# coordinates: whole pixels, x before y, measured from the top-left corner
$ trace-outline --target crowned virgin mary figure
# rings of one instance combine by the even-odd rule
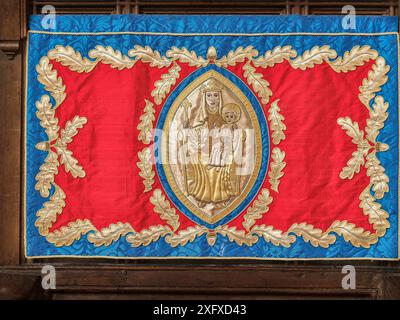
[[[189,163],[185,164],[186,184],[186,192],[196,200],[198,206],[201,208],[209,204],[213,204],[213,207],[220,207],[228,204],[232,199],[238,195],[239,191],[237,187],[239,179],[232,163],[227,163],[223,161],[223,138],[221,135],[221,130],[225,124],[224,120],[221,114],[223,107],[223,96],[222,98],[223,85],[212,77],[201,89],[200,94],[200,106],[194,109],[196,113],[191,124],[189,126],[188,135]]]

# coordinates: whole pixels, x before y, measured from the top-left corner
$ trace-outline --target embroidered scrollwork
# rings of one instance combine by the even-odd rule
[[[273,199],[270,195],[269,189],[265,188],[264,189],[263,188],[258,196],[258,197],[254,202],[252,206],[248,208],[247,212],[245,213],[244,218],[243,225],[248,232],[256,222],[259,219],[267,212],[269,211],[269,205],[272,203]]]
[[[79,240],[81,236],[87,234],[88,232],[96,230],[96,229],[88,219],[81,220],[79,219],[71,223],[70,221],[67,226],[63,226],[59,229],[54,231],[55,232],[50,233],[46,236],[46,240],[58,247],[71,245],[74,241]]]
[[[375,60],[378,56],[378,51],[371,49],[371,47],[367,45],[361,47],[357,46],[353,47],[350,51],[346,51],[343,56],[344,57],[339,57],[335,60],[329,62],[330,66],[338,73],[342,72],[346,73],[346,72],[355,70],[359,66],[363,65],[367,62],[371,60]]]
[[[143,229],[139,232],[133,234],[129,234],[126,236],[126,240],[134,247],[145,246],[157,241],[161,238],[164,237],[172,232],[171,228],[169,226],[159,225],[154,225],[156,226],[151,226],[147,229]]]
[[[166,67],[170,66],[171,62],[169,59],[163,56],[156,50],[154,50],[148,46],[142,47],[138,45],[135,45],[134,48],[128,51],[128,56],[133,57],[137,60],[141,60],[142,62],[147,63],[151,66],[149,67],[155,67],[159,68]]]
[[[336,241],[336,237],[328,232],[324,232],[320,229],[314,227],[313,225],[305,223],[301,223],[299,224],[295,223],[289,228],[288,233],[293,233],[303,238],[305,242],[309,242],[315,247],[322,246],[320,247],[327,248],[331,244],[332,244]]]
[[[187,229],[183,230],[181,230],[177,233],[172,234],[168,234],[165,238],[165,241],[171,245],[173,247],[175,247],[179,245],[184,246],[189,242],[193,242],[196,238],[201,236],[206,233],[207,233],[207,228],[197,225],[193,227],[188,227]]]

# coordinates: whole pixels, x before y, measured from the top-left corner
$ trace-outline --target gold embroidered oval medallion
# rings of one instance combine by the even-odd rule
[[[171,199],[179,209],[183,209],[182,205],[198,218],[208,224],[215,224],[233,212],[248,196],[254,185],[259,173],[262,160],[262,148],[260,124],[254,109],[246,95],[231,81],[216,71],[210,70],[197,78],[183,89],[173,102],[166,115],[161,142],[162,165],[168,185],[173,194]],[[175,196],[178,201],[174,201]]]

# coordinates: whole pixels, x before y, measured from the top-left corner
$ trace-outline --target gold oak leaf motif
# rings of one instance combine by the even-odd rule
[[[258,197],[254,202],[252,206],[248,209],[244,216],[244,222],[242,223],[246,230],[250,230],[252,226],[256,223],[256,220],[260,219],[263,215],[265,213],[269,211],[269,205],[272,203],[273,199],[270,195],[269,190],[265,188],[264,189],[263,188],[258,196]]]
[[[346,72],[355,70],[358,66],[362,66],[367,62],[371,60],[375,60],[378,56],[378,52],[375,50],[373,50],[367,45],[361,47],[357,46],[353,47],[350,52],[346,51],[343,56],[344,57],[339,57],[335,60],[329,63],[332,68],[338,73],[342,72]]]
[[[134,232],[134,230],[129,223],[119,222],[115,224],[112,224],[108,227],[103,228],[99,231],[97,231],[88,235],[88,241],[92,243],[97,247],[102,245],[109,246],[113,241],[117,241],[121,237],[126,235],[126,234]]]
[[[320,64],[325,61],[329,63],[329,58],[336,58],[337,54],[335,50],[332,49],[327,45],[321,47],[317,46],[314,47],[310,50],[306,50],[303,55],[291,61],[291,64],[294,69],[299,69],[304,70],[308,68],[313,68],[316,64]]]
[[[184,246],[189,242],[193,242],[196,238],[206,233],[207,233],[207,229],[204,227],[197,225],[193,227],[188,227],[187,229],[179,231],[177,234],[169,234],[165,237],[165,241],[171,245],[173,247],[175,247],[179,245]]]
[[[258,237],[250,234],[245,234],[247,233],[243,230],[239,230],[238,231],[236,227],[229,227],[228,225],[224,225],[216,228],[215,231],[217,234],[221,234],[223,236],[228,237],[229,241],[231,242],[235,242],[240,246],[245,244],[249,246],[253,245],[254,244],[258,241]]]
[[[157,68],[168,67],[171,63],[171,61],[165,57],[160,55],[160,53],[156,50],[153,51],[149,46],[142,47],[138,45],[135,45],[134,48],[128,51],[128,55],[131,57],[135,57],[137,59],[135,60],[140,60],[145,63],[149,63],[151,68],[152,67],[159,67]]]
[[[160,214],[160,218],[164,220],[172,227],[173,231],[176,231],[180,225],[179,220],[179,216],[176,212],[174,208],[172,208],[169,202],[162,193],[160,189],[156,189],[157,190],[154,190],[153,195],[150,199],[150,201],[154,206],[154,211],[159,214]]]
[[[161,237],[165,237],[166,235],[171,233],[172,231],[169,226],[158,225],[154,226],[150,226],[148,229],[144,229],[134,234],[127,234],[126,239],[130,244],[131,242],[132,246],[137,247],[142,246],[140,245],[146,246],[153,242],[158,241]]]
[[[243,67],[244,72],[244,76],[249,84],[252,85],[252,86],[254,90],[257,94],[263,104],[267,104],[272,93],[271,89],[269,87],[269,83],[264,79],[263,78],[262,74],[257,73],[255,72],[255,68],[250,65],[250,62],[247,62]]]
[[[314,227],[313,225],[305,223],[301,223],[299,224],[295,223],[289,228],[288,233],[292,232],[298,236],[303,237],[304,241],[309,242],[315,247],[320,246],[324,248],[328,247],[336,241],[336,237],[334,235],[330,235],[328,232],[324,232],[320,229]]]
[[[85,72],[89,72],[93,70],[97,63],[90,60],[86,58],[82,58],[81,54],[73,49],[71,46],[65,46],[57,45],[54,49],[49,51],[48,56],[51,60],[54,60],[61,63],[62,65],[67,67],[71,70],[80,73]]]
[[[174,62],[172,66],[168,71],[168,72],[162,75],[161,74],[161,79],[156,81],[155,84],[155,88],[151,93],[152,96],[157,105],[161,104],[161,103],[166,96],[169,92],[171,88],[176,82],[176,81],[179,77],[179,73],[181,69],[179,65],[178,65]]]
[[[171,49],[166,52],[166,56],[170,58],[174,61],[178,60],[180,62],[189,64],[189,66],[193,66],[198,68],[207,66],[209,61],[200,56],[196,56],[198,55],[193,51],[189,51],[188,49],[184,48],[178,48],[174,46]]]
[[[375,153],[389,149],[388,145],[376,141],[387,117],[387,106],[382,97],[376,97],[372,109],[369,105],[370,101],[386,82],[389,69],[384,59],[368,46],[357,46],[332,62],[337,55],[329,46],[315,47],[304,52],[302,56],[296,58],[297,52],[288,46],[274,48],[256,59],[258,53],[253,47],[239,48],[218,60],[215,48],[210,46],[206,60],[185,48],[171,48],[167,54],[168,58],[149,47],[142,47],[137,45],[127,53],[133,60],[110,47],[98,46],[88,54],[94,61],[84,58],[71,47],[57,46],[41,59],[37,67],[38,79],[55,100],[55,104],[52,108],[49,96],[44,96],[37,103],[37,116],[48,137],[48,141],[40,142],[36,145],[37,149],[49,152],[36,177],[37,183],[35,187],[43,197],[48,197],[52,186],[54,191],[50,198],[37,213],[38,218],[35,223],[40,233],[57,246],[69,245],[86,233],[94,231],[87,236],[94,245],[107,245],[123,236],[134,246],[147,245],[164,237],[171,246],[183,245],[206,233],[209,245],[214,245],[217,233],[240,245],[252,245],[258,241],[259,237],[274,244],[289,247],[296,239],[291,233],[302,237],[313,245],[326,247],[335,242],[336,237],[328,232],[335,232],[354,245],[367,247],[376,242],[378,237],[383,236],[390,225],[387,220],[388,214],[375,199],[383,197],[384,193],[388,191],[388,179]],[[66,147],[69,135],[64,132],[62,141],[54,111],[65,100],[65,87],[48,59],[56,60],[74,72],[91,72],[99,61],[119,70],[130,68],[139,60],[153,67],[162,68],[172,66],[155,85],[152,95],[156,104],[160,104],[175,83],[179,75],[180,68],[175,61],[188,64],[197,68],[207,65],[211,60],[217,65],[223,67],[233,66],[247,60],[243,67],[245,77],[263,103],[267,104],[272,93],[268,82],[251,66],[266,68],[287,60],[293,68],[304,70],[326,61],[335,72],[346,72],[354,70],[370,60],[376,61],[360,87],[360,100],[368,108],[370,115],[365,128],[366,137],[362,134],[362,139],[356,134],[352,137],[358,148],[364,144],[374,151],[365,156],[365,165],[372,182],[360,196],[360,206],[377,233],[373,234],[346,221],[335,221],[329,229],[325,232],[306,223],[295,224],[285,233],[270,226],[254,224],[267,211],[272,200],[267,189],[263,189],[251,208],[245,214],[243,225],[246,230],[241,230],[225,225],[212,230],[199,226],[190,227],[175,233],[179,226],[179,219],[175,217],[176,213],[160,191],[152,194],[155,209],[171,226],[155,225],[136,233],[129,224],[119,222],[99,231],[87,220],[77,220],[49,234],[50,229],[65,205],[65,194],[54,182],[54,176],[58,171],[58,154],[51,149],[57,145]],[[146,141],[149,135],[143,126],[141,137]],[[371,195],[371,189],[375,192],[375,196]],[[355,124],[350,119],[353,129]]]
[[[352,138],[352,142],[357,145],[357,149],[352,155],[351,159],[347,163],[346,167],[344,167],[340,173],[340,178],[345,179],[352,179],[355,173],[359,173],[362,164],[363,166],[365,162],[365,157],[371,147],[367,140],[364,139],[364,131],[360,130],[357,122],[353,122],[348,116],[344,118],[338,118],[337,122],[346,133],[346,134]]]
[[[114,50],[111,46],[104,47],[98,44],[94,49],[90,51],[88,55],[92,58],[102,62],[109,65],[113,68],[120,70],[127,68],[128,69],[132,68],[136,62],[136,60],[132,60],[128,57],[122,54],[119,50]]]
[[[71,222],[66,226],[61,227],[60,229],[48,234],[46,238],[48,241],[58,247],[71,245],[74,241],[79,240],[81,236],[91,231],[96,230],[89,220],[86,219],[82,220],[78,219],[77,221]]]
[[[268,116],[268,120],[269,120],[271,124],[272,136],[272,140],[275,145],[277,145],[283,140],[286,138],[284,131],[286,130],[286,125],[282,122],[286,119],[280,114],[280,109],[278,105],[279,99],[277,99],[272,103],[268,111],[269,115]]]
[[[382,86],[387,82],[387,76],[386,74],[390,71],[390,67],[386,65],[385,59],[381,57],[378,57],[372,67],[372,70],[369,71],[367,78],[363,79],[362,84],[359,88],[360,92],[359,97],[360,101],[370,110],[369,104],[371,100],[375,95],[376,92],[380,91]]]
[[[83,178],[86,174],[82,167],[78,164],[78,160],[73,157],[73,153],[67,149],[68,143],[72,142],[72,138],[78,133],[78,129],[82,128],[87,123],[87,119],[84,117],[75,116],[72,121],[67,121],[65,128],[61,130],[60,138],[55,142],[54,146],[57,152],[60,156],[60,163],[63,164],[67,173],[70,172],[73,177],[78,177]]]
[[[250,60],[258,55],[258,51],[251,46],[249,46],[245,48],[241,47],[238,47],[235,51],[231,51],[225,56],[215,61],[215,65],[222,67],[234,66],[238,63],[245,61],[245,59]]]
[[[145,100],[145,105],[144,112],[141,116],[140,118],[141,122],[138,124],[137,129],[140,131],[138,139],[144,143],[145,144],[149,144],[151,141],[152,136],[153,122],[155,119],[154,113],[155,113],[154,107],[153,103],[146,99]]]
[[[291,58],[295,58],[297,56],[297,52],[290,46],[285,46],[283,47],[279,46],[277,47],[276,47],[272,50],[267,51],[264,56],[259,57],[253,61],[254,66],[263,68],[272,67],[276,64],[281,63],[285,60],[289,61]]]
[[[53,70],[53,66],[50,62],[49,58],[46,56],[40,59],[39,63],[36,67],[38,74],[37,78],[39,82],[43,84],[45,88],[51,95],[54,99],[56,103],[53,109],[56,109],[64,100],[66,96],[65,91],[65,86],[62,81],[61,77],[58,77],[56,70]]]
[[[281,230],[275,229],[271,226],[267,226],[263,224],[264,225],[256,225],[252,228],[251,232],[261,237],[263,237],[266,242],[270,242],[277,246],[291,247],[289,246],[296,241],[296,237],[292,235],[288,235],[287,233],[283,233]]]
[[[57,219],[57,215],[62,213],[62,211],[65,206],[65,194],[61,188],[57,184],[53,183],[55,189],[53,194],[50,198],[49,201],[45,202],[42,208],[38,210],[36,214],[38,218],[35,222],[35,226],[38,228],[40,235],[45,236],[49,235],[49,230]]]
[[[285,157],[285,152],[282,151],[278,148],[274,148],[272,151],[272,156],[273,162],[271,163],[270,170],[268,174],[270,178],[269,181],[271,185],[271,189],[275,191],[276,192],[278,192],[279,182],[280,184],[280,178],[284,175],[283,170],[286,165],[287,164],[283,161]]]
[[[151,191],[154,180],[155,172],[153,171],[152,156],[150,148],[145,147],[142,151],[138,153],[139,160],[140,160],[137,164],[137,165],[140,170],[139,175],[143,180],[143,181],[145,188],[144,192],[146,192]]]
[[[357,227],[353,224],[345,220],[343,221],[335,221],[329,229],[328,231],[333,231],[344,238],[344,241],[351,242],[353,246],[360,247],[369,248],[371,244],[377,243],[378,239],[377,234],[372,234],[368,231],[364,231],[364,228]]]
[[[369,223],[372,224],[374,229],[375,229],[378,236],[382,236],[386,233],[386,229],[390,227],[390,223],[386,220],[390,215],[384,210],[382,208],[381,204],[377,203],[375,198],[370,194],[370,185],[360,194],[360,207],[363,211],[365,215],[367,215],[369,219]]]

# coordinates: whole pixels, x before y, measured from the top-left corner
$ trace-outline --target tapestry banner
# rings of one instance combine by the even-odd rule
[[[25,253],[28,258],[59,257],[146,258],[315,259],[398,259],[398,171],[399,167],[398,24],[397,17],[357,17],[355,28],[349,29],[339,16],[213,16],[91,15],[85,16],[57,16],[53,24],[43,23],[44,16],[31,16],[27,46],[25,122],[25,177],[24,181]]]

